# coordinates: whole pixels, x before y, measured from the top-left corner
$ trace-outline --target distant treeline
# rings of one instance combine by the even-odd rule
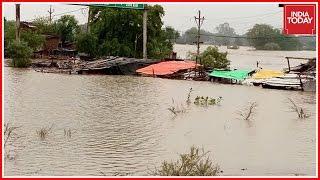
[[[203,30],[200,31],[200,42],[203,42],[205,44],[210,44],[220,46],[229,46],[233,45],[240,46],[252,46],[259,50],[316,50],[316,36],[287,36],[282,34],[281,30],[272,27],[272,26],[265,24],[257,24],[247,31],[249,32],[242,35],[238,35],[235,31],[234,28],[230,27],[228,23],[224,23],[215,28],[217,32],[215,33]],[[180,36],[175,42],[179,44],[194,44],[197,40],[197,27],[192,27]]]

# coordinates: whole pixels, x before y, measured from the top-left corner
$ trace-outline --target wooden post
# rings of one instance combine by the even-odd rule
[[[20,42],[20,4],[16,4],[16,32],[15,37],[16,35],[16,41],[19,42]]]
[[[303,91],[304,91],[303,82],[302,84],[301,76],[300,72],[298,75],[300,83],[301,89]]]
[[[147,10],[146,7],[143,11],[143,59],[147,59]]]
[[[291,71],[290,66],[289,57],[286,57],[288,65],[288,72],[290,72]]]

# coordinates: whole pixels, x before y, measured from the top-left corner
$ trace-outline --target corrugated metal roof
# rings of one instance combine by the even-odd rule
[[[243,80],[247,77],[250,72],[252,72],[252,70],[214,70],[212,72],[209,76],[225,78],[228,79]]]
[[[145,75],[168,75],[173,74],[181,70],[193,69],[196,67],[196,63],[193,61],[164,61],[166,62],[162,62],[145,67],[140,69],[136,70],[136,72]]]

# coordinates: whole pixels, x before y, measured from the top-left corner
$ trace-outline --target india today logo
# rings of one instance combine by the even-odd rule
[[[291,34],[303,34],[308,35],[317,33],[316,32],[316,5],[314,4],[304,5],[298,4],[294,4],[296,5],[284,5],[284,28],[283,33],[288,35]]]

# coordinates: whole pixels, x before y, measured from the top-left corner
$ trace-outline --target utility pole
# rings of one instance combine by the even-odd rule
[[[200,30],[204,20],[204,17],[201,17],[201,12],[199,9],[198,13],[198,17],[195,16],[194,19],[195,17],[195,21],[197,25],[198,30],[197,33],[197,51],[196,60],[196,64],[198,63],[198,59],[200,54],[200,43],[204,43],[202,42],[200,42]],[[201,61],[199,58],[199,62],[201,66]]]
[[[147,59],[147,12],[146,5],[144,5],[143,16],[143,59]]]
[[[88,14],[87,25],[87,29],[86,30],[88,34],[90,31],[90,17],[91,19],[90,15],[91,17],[90,5],[88,8]]]
[[[52,20],[52,15],[54,12],[53,8],[52,10],[52,5],[50,5],[50,8],[48,12],[49,14],[49,21],[51,24]]]
[[[201,42],[200,41],[200,29],[203,23],[204,17],[201,17],[201,13],[199,9],[198,13],[198,17],[195,16],[195,20],[197,25],[198,30],[197,33],[197,43],[196,41],[197,45],[197,57],[199,56],[200,52],[200,43],[203,43]]]
[[[16,32],[15,36],[17,37],[15,37],[17,42],[20,42],[20,4],[16,4]]]

